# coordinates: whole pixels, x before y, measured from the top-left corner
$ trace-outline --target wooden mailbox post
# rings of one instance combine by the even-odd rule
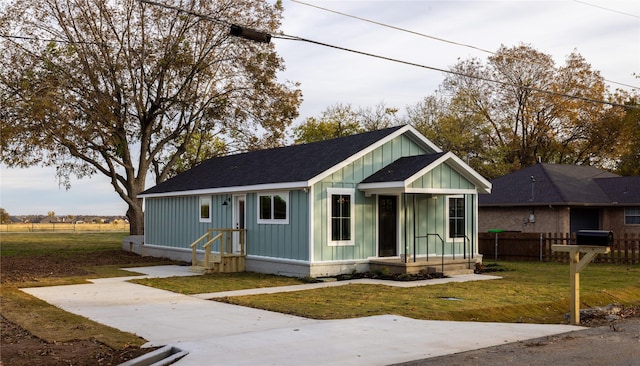
[[[552,250],[559,252],[568,252],[570,257],[570,279],[571,291],[570,308],[571,324],[580,325],[580,273],[593,259],[593,258],[599,254],[606,254],[610,252],[610,246],[604,246],[572,245],[552,245]],[[585,255],[581,259],[580,256],[581,253]]]

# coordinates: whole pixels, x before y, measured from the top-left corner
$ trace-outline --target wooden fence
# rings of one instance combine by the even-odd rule
[[[555,244],[568,245],[575,245],[575,235],[552,233],[531,233],[509,232],[502,232],[498,233],[479,233],[479,243],[478,250],[485,260],[512,260],[569,262],[569,253],[553,252],[550,247]],[[619,237],[614,235],[614,241],[609,254],[597,256],[593,261],[600,263],[627,264],[640,264],[640,235],[626,235]]]

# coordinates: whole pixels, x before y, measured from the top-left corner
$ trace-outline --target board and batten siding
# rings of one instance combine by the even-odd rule
[[[211,222],[200,222],[199,216],[200,210],[200,196],[185,196],[150,198],[145,198],[145,244],[189,249],[189,245],[205,233],[209,228],[231,227],[232,212],[230,206],[222,206],[223,200],[229,196],[213,195],[211,199]]]
[[[442,163],[419,178],[410,184],[410,188],[432,188],[455,189],[474,190],[475,188],[474,184],[448,165],[446,163]]]
[[[259,256],[305,261],[309,260],[309,204],[308,193],[300,190],[289,190],[288,224],[258,224],[258,194],[252,193],[246,195],[246,218],[247,240],[247,254]]]
[[[376,196],[365,197],[364,193],[356,189],[359,183],[385,166],[402,157],[432,153],[435,151],[427,151],[403,134],[386,143],[330,175],[314,185],[314,207],[313,238],[314,262],[364,259],[377,256],[377,231]],[[327,188],[346,188],[355,189],[355,211],[352,216],[355,221],[355,228],[353,233],[354,245],[329,245],[328,213],[328,203]]]
[[[405,246],[409,255],[417,254],[418,256],[435,255],[462,255],[465,250],[465,245],[462,238],[451,239],[448,235],[448,218],[447,205],[448,195],[409,194],[406,198],[407,217],[406,226],[400,228],[402,234],[406,229],[406,238],[402,235],[400,248],[403,253]],[[475,232],[476,219],[475,215],[476,195],[465,194],[465,231],[469,239],[467,246],[474,244],[474,250],[477,250],[477,240]],[[414,206],[415,210],[415,227],[414,224]],[[444,252],[443,243],[440,238],[444,239]]]

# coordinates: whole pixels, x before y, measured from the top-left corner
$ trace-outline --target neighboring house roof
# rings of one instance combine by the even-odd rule
[[[339,168],[351,162],[390,140],[405,133],[416,142],[431,151],[440,152],[439,148],[410,126],[405,125],[324,141],[256,151],[209,159],[185,172],[141,193],[140,197],[194,194],[213,192],[231,192],[241,187],[245,190],[307,187]]]
[[[622,177],[604,170],[589,166],[567,165],[560,165],[541,163],[492,180],[493,188],[491,195],[484,195],[479,197],[479,206],[575,205],[590,206],[609,206],[613,204],[620,204],[635,205],[640,204],[640,177]]]

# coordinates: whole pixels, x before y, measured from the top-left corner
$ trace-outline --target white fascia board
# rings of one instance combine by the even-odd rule
[[[469,166],[461,160],[461,159],[451,152],[448,152],[406,180],[405,184],[407,187],[413,182],[436,167],[443,163],[448,163],[459,173],[469,180],[476,186],[478,191],[484,193],[490,193],[491,191],[492,184]]]
[[[405,180],[405,186],[408,186],[407,187],[413,182],[438,166],[448,159],[451,155],[452,157],[454,153],[448,152],[413,175]]]
[[[453,164],[457,171],[463,174],[465,177],[473,182],[481,193],[491,193],[492,186],[491,182],[490,182],[477,172],[468,165],[461,159],[454,154],[450,153],[449,159]]]
[[[239,186],[215,188],[197,190],[181,191],[159,193],[141,194],[136,197],[140,198],[172,197],[180,196],[184,196],[218,194],[222,194],[265,191],[290,190],[309,188],[309,182],[302,181],[304,182],[292,182],[268,184],[264,184],[245,186]]]
[[[388,189],[391,188],[396,189],[400,188],[404,188],[406,187],[403,181],[394,181],[394,182],[390,182],[370,183],[362,183],[358,184],[357,188],[362,191],[363,190]]]
[[[443,195],[453,195],[470,194],[474,194],[474,195],[478,194],[478,191],[474,189],[463,189],[441,188],[407,188],[404,193],[426,194]]]
[[[424,144],[425,147],[432,150],[436,153],[442,152],[442,149],[436,145],[422,134],[416,129],[410,125],[406,125],[405,128],[401,129],[407,131],[411,132],[418,141],[420,143]]]

